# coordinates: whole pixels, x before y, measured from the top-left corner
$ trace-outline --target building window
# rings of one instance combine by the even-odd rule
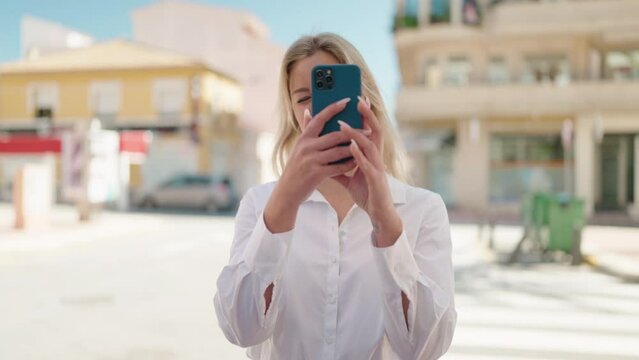
[[[559,192],[563,190],[564,170],[564,154],[560,136],[556,135],[514,135],[495,135],[491,136],[490,153],[490,198],[492,202],[519,202],[524,195],[537,191],[552,192]]]
[[[570,65],[567,58],[562,55],[542,55],[538,56],[529,56],[524,58],[524,70],[522,76],[522,83],[553,83],[559,85],[563,85],[569,83],[571,79],[570,69]]]
[[[450,6],[450,0],[431,0],[430,19],[430,23],[449,23],[451,15]]]
[[[488,65],[487,74],[488,82],[495,85],[508,83],[510,80],[510,73],[507,62],[504,57],[498,56],[490,57]]]
[[[639,50],[632,51],[612,51],[607,53],[605,59],[605,64],[606,78],[614,80],[622,80],[639,79]]]
[[[394,25],[394,30],[401,28],[412,28],[417,27],[418,23],[419,14],[420,0],[401,0],[397,2],[397,12]]]
[[[90,106],[94,115],[101,120],[107,122],[115,118],[120,110],[121,106],[122,92],[122,88],[120,83],[116,81],[102,81],[98,82],[92,82],[90,86]]]
[[[444,83],[448,85],[460,86],[467,85],[470,83],[471,72],[472,70],[470,62],[466,57],[451,57],[448,61],[446,65],[445,77],[444,78]]]
[[[417,18],[419,13],[419,0],[406,0],[405,3],[405,9],[404,13],[406,15],[404,16]]]
[[[476,0],[464,0],[462,9],[463,17],[463,23],[466,25],[480,25],[481,21],[481,13],[478,5]]]
[[[155,109],[158,111],[161,118],[169,118],[175,120],[179,118],[186,106],[188,89],[188,83],[186,78],[164,78],[162,79],[158,79],[154,82],[153,91],[153,98]]]
[[[35,84],[30,84],[27,88],[27,108],[29,113],[36,119],[52,119],[58,107],[59,95],[58,85],[55,83],[37,83]]]
[[[418,78],[418,82],[420,85],[424,85],[429,88],[437,88],[441,84],[442,76],[440,67],[436,58],[429,58],[424,61],[420,74]]]

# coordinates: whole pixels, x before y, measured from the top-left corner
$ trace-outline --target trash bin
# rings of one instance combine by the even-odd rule
[[[549,225],[550,216],[549,211],[549,206],[553,199],[552,195],[545,193],[534,193],[532,200],[532,211],[533,225],[538,228]]]
[[[563,195],[555,196],[550,202],[548,208],[549,222],[548,226],[549,230],[548,243],[546,249],[548,251],[562,251],[571,254],[580,256],[580,249],[579,236],[585,222],[584,200]],[[578,255],[575,251],[579,251]]]
[[[561,251],[572,255],[572,264],[581,264],[582,259],[581,252],[581,231],[585,223],[585,214],[584,201],[565,194],[558,195],[539,192],[525,196],[522,203],[522,218],[524,225],[524,234],[511,254],[508,263],[514,263],[524,249],[523,244],[528,243],[530,251],[539,251],[543,254],[554,251]]]

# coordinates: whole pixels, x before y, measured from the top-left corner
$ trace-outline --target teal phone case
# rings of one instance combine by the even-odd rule
[[[358,65],[348,64],[338,64],[334,65],[318,65],[313,68],[311,72],[312,86],[312,112],[314,116],[327,106],[346,97],[352,98],[343,111],[337,114],[326,123],[319,136],[321,136],[340,129],[337,120],[341,120],[347,123],[353,128],[362,129],[362,123],[361,115],[357,109],[358,99],[361,94],[361,73]],[[327,81],[329,76],[332,77],[332,82]]]

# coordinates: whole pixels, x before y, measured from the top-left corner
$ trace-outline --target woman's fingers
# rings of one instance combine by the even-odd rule
[[[310,148],[318,150],[324,150],[335,146],[339,144],[343,144],[347,143],[351,139],[348,135],[341,131],[335,131],[311,140]],[[360,132],[366,136],[370,136],[371,132],[370,130],[362,129],[354,129],[359,132]]]
[[[345,98],[333,103],[325,108],[313,117],[309,122],[303,131],[302,135],[308,134],[308,136],[315,137],[319,136],[323,128],[324,124],[336,115],[341,112],[345,108],[347,103],[352,99],[349,98]]]
[[[323,165],[328,164],[332,162],[351,157],[351,152],[348,146],[336,146],[329,149],[319,152],[317,156],[318,161]]]
[[[349,147],[357,164],[367,178],[374,175],[375,166],[369,161],[359,147],[357,143],[354,139],[351,139],[351,144]]]
[[[356,131],[346,123],[338,120],[341,130],[346,133],[349,137],[355,141],[362,152],[368,159],[371,163],[382,169],[383,165],[381,159],[381,155],[379,154],[379,150],[374,143],[362,134]]]
[[[354,159],[350,159],[343,163],[328,165],[323,166],[322,169],[324,176],[331,177],[341,175],[351,170],[357,166],[357,165]]]
[[[359,96],[358,109],[362,116],[363,124],[363,129],[371,129],[372,132],[371,139],[378,147],[381,150],[382,129],[375,115],[370,106],[370,102]]]
[[[303,116],[303,128],[305,129],[312,118],[310,111],[307,107],[304,111]]]

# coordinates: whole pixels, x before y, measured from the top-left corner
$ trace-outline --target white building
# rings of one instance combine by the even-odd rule
[[[87,34],[54,22],[31,16],[22,16],[20,26],[20,31],[21,57],[28,59],[33,59],[50,53],[72,49],[86,47],[94,43],[94,38]]]
[[[245,163],[246,179],[254,178],[263,183],[273,178],[270,165],[270,156],[273,140],[273,134],[276,128],[275,108],[277,97],[277,84],[280,65],[285,49],[269,40],[270,33],[266,25],[255,16],[247,11],[180,1],[163,1],[139,8],[132,13],[133,27],[133,36],[136,41],[147,43],[196,57],[210,66],[230,75],[239,81],[244,91],[244,108],[238,123],[245,131],[245,146],[243,151],[257,153],[261,163],[257,164]],[[254,156],[243,156],[250,159]]]

